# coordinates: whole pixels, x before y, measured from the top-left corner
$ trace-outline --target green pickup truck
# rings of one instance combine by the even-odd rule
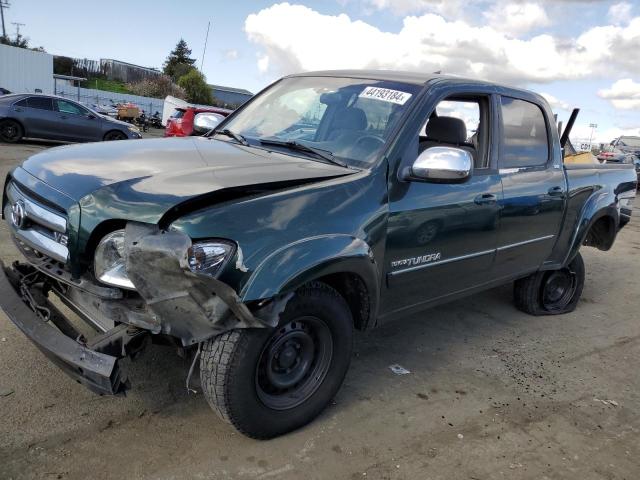
[[[271,438],[307,424],[324,409],[337,392],[349,367],[354,329],[365,330],[395,318],[406,318],[428,307],[513,281],[516,307],[532,315],[563,314],[576,308],[586,275],[580,249],[584,244],[608,251],[630,216],[637,183],[633,165],[563,165],[562,142],[548,104],[537,94],[490,83],[441,75],[380,71],[337,71],[300,74],[283,78],[261,92],[205,136],[66,146],[37,153],[11,172],[4,185],[3,216],[25,261],[0,269],[0,303],[5,313],[47,356],[73,378],[99,394],[120,394],[130,387],[121,360],[138,354],[151,342],[177,347],[194,356],[186,385],[198,361],[203,392],[213,410],[242,433],[255,438]]]

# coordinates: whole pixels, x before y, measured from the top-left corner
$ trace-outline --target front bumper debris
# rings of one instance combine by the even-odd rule
[[[47,278],[29,265],[15,264],[8,269],[0,260],[0,306],[7,316],[49,359],[74,379],[96,393],[113,395],[124,393],[130,386],[117,361],[142,347],[146,332],[122,324],[109,331],[94,337],[88,342],[52,303],[46,297],[46,288],[40,280]]]

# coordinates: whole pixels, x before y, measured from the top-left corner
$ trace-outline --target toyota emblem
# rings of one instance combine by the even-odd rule
[[[11,217],[13,225],[18,229],[22,229],[24,225],[26,216],[25,213],[25,208],[23,200],[17,200],[13,205],[11,211]]]

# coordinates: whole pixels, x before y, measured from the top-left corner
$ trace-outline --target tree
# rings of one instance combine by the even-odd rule
[[[35,50],[33,51],[46,52],[42,46],[38,47],[29,47],[29,38],[25,37],[20,34],[19,33],[13,41],[9,36],[5,35],[0,35],[0,44],[2,44],[16,47],[21,48]]]
[[[127,88],[134,94],[149,97],[163,98],[169,95],[183,99],[186,98],[186,94],[185,90],[174,83],[171,78],[165,75],[158,75],[158,76],[146,78],[137,82],[127,84]]]
[[[205,77],[200,71],[193,67],[188,73],[179,78],[178,85],[184,89],[186,93],[187,101],[191,103],[195,103],[211,105],[213,102],[213,98],[211,88],[207,85]]]
[[[181,38],[177,44],[173,51],[171,51],[164,64],[163,69],[164,74],[170,76],[175,81],[188,73],[197,60],[189,57],[192,51],[188,46],[185,40]]]

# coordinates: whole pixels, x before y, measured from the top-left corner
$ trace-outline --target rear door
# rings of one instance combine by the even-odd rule
[[[44,96],[32,96],[25,98],[13,105],[15,117],[22,122],[26,129],[25,136],[32,137],[52,139],[61,139],[58,129],[58,119],[56,114],[53,110],[52,98]]]
[[[54,104],[60,122],[61,132],[65,140],[74,141],[97,141],[102,140],[101,121],[86,108],[74,102],[60,99],[55,99]]]
[[[499,101],[501,122],[501,139],[499,151],[499,171],[503,187],[503,198],[501,202],[498,242],[495,267],[499,277],[508,277],[537,270],[550,255],[558,235],[563,216],[567,187],[560,157],[554,159],[552,125],[542,108],[534,102],[502,95]]]

